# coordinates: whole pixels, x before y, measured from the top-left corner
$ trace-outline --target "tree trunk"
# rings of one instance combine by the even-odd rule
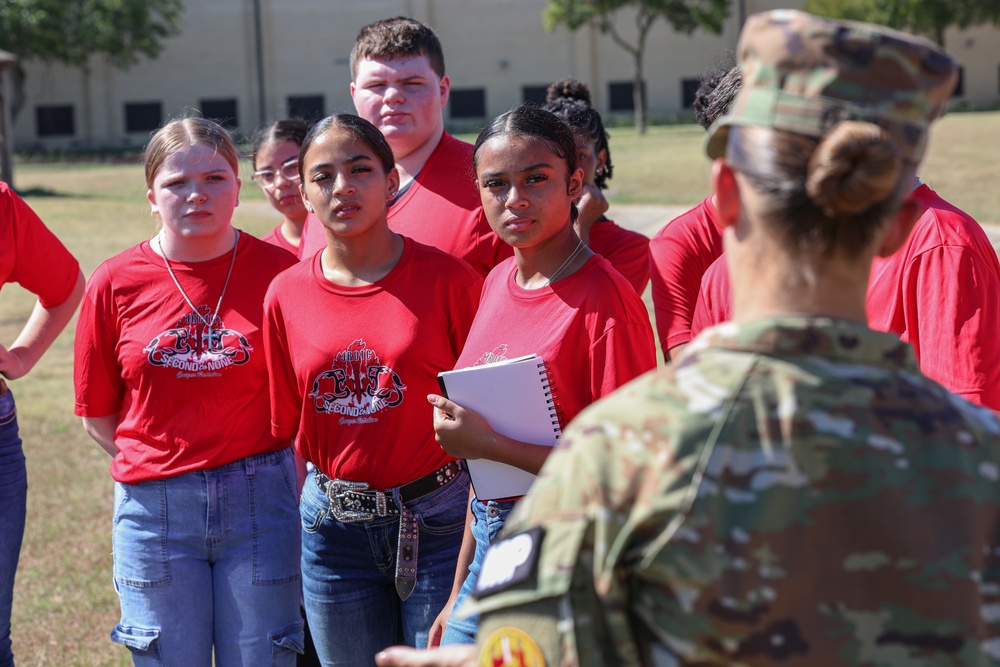
[[[642,71],[643,61],[642,63],[643,53],[641,45],[635,52],[634,57],[633,99],[635,126],[638,134],[643,136],[646,132],[646,105],[645,94],[643,83]]]
[[[10,187],[14,188],[13,177],[13,126],[12,103],[12,89],[11,80],[13,76],[13,66],[4,70],[0,70],[0,181],[6,182]]]
[[[20,62],[14,63],[11,69],[12,94],[11,107],[12,116],[15,122],[26,101],[26,97],[24,91],[24,85],[26,74]]]

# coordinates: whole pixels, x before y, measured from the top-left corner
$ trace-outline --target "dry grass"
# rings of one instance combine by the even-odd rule
[[[14,600],[13,638],[20,665],[128,665],[128,653],[110,642],[107,635],[117,619],[118,608],[111,577],[110,528],[112,489],[107,456],[85,436],[72,410],[72,324],[28,378],[11,383],[19,404],[20,424],[29,466],[29,499],[28,520]],[[87,275],[104,259],[150,235],[155,231],[145,199],[141,167],[130,165],[30,165],[17,171],[17,184],[29,202],[79,259]],[[707,190],[709,164],[701,152],[704,133],[694,126],[655,127],[641,140],[628,130],[616,130],[611,138],[616,168],[612,200],[621,203],[694,204]],[[1000,199],[992,188],[1000,179],[1000,152],[981,149],[1000,133],[1000,113],[952,115],[939,124],[923,176],[949,199],[985,222],[1000,222]],[[11,342],[30,311],[33,299],[16,285],[6,286],[0,304],[0,341]],[[263,233],[276,221],[257,190],[248,182],[235,224],[253,233]]]

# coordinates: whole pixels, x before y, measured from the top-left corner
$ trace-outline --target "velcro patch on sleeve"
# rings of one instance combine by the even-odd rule
[[[481,645],[478,663],[479,667],[545,667],[544,655],[538,645],[531,636],[519,629],[512,627],[503,627],[491,633]]]
[[[486,552],[473,593],[474,597],[480,599],[529,580],[535,577],[544,530],[539,526],[522,533],[501,540],[493,544]]]

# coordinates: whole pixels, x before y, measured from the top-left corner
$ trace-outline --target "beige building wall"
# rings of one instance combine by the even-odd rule
[[[140,146],[148,139],[149,129],[126,132],[125,105],[160,102],[161,120],[204,108],[204,101],[235,100],[237,128],[244,132],[289,113],[289,97],[322,97],[322,112],[352,111],[348,58],[354,37],[362,25],[386,17],[406,14],[430,24],[441,38],[453,91],[483,90],[485,115],[454,119],[455,108],[445,113],[452,127],[470,128],[522,101],[524,86],[541,86],[571,74],[591,84],[595,106],[605,114],[613,113],[609,84],[632,80],[632,58],[607,35],[586,27],[572,34],[563,28],[547,34],[540,18],[546,0],[194,0],[187,2],[180,36],[168,41],[161,57],[121,71],[96,58],[88,71],[38,63],[27,63],[27,101],[14,126],[18,149]],[[653,27],[644,66],[649,108],[653,118],[674,118],[683,114],[683,80],[693,80],[736,46],[741,4],[747,14],[783,6],[802,6],[801,0],[733,0],[731,14],[721,36],[698,32],[690,36],[675,33],[662,20]],[[955,99],[958,106],[985,107],[1000,103],[1000,29],[980,27],[964,31],[950,30],[945,41],[964,68],[962,95]],[[626,39],[634,39],[633,15],[623,11],[616,21]],[[261,47],[259,51],[254,8],[259,6]],[[62,125],[72,115],[72,132]]]

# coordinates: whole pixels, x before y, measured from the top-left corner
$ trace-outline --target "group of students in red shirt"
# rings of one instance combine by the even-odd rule
[[[986,232],[973,218],[939,196],[932,188],[916,179],[909,197],[919,205],[919,218],[904,247],[892,256],[874,260],[867,298],[868,323],[875,329],[894,333],[913,347],[923,372],[954,393],[974,403],[1000,412],[1000,347],[990,343],[993,333],[1000,331],[1000,263]],[[669,223],[650,240],[649,253],[653,302],[659,341],[667,361],[677,358],[685,345],[704,329],[730,320],[732,295],[723,255],[724,247],[712,195]],[[735,67],[721,69],[704,76],[694,103],[697,119],[706,130],[729,109],[741,86],[740,71]]]
[[[583,84],[569,79],[552,85],[545,108],[524,105],[495,118],[471,147],[445,132],[442,113],[450,91],[439,41],[427,25],[398,17],[363,27],[351,55],[351,92],[358,115],[338,114],[317,123],[278,120],[255,140],[253,177],[283,220],[261,241],[231,225],[241,186],[236,149],[226,131],[209,120],[189,118],[172,121],[154,135],[145,152],[147,200],[163,225],[156,236],[102,263],[87,284],[75,347],[76,410],[89,434],[113,457],[115,582],[123,613],[111,639],[130,648],[135,664],[221,665],[294,664],[306,646],[299,606],[303,600],[317,660],[325,666],[362,664],[390,644],[426,645],[473,642],[477,621],[456,613],[473,586],[483,554],[518,499],[479,501],[460,458],[488,458],[537,473],[550,449],[501,436],[480,416],[438,394],[438,372],[535,354],[545,359],[567,423],[583,408],[656,365],[654,333],[641,296],[651,277],[657,329],[665,359],[677,360],[697,329],[726,319],[726,277],[710,268],[723,251],[711,196],[649,240],[608,220],[604,189],[613,169],[606,132]],[[869,303],[873,322],[910,340],[931,376],[973,401],[1000,410],[1000,360],[983,338],[1000,324],[1000,305],[988,302],[1000,277],[996,255],[975,222],[917,183],[914,194],[928,209],[905,250],[875,266]],[[707,79],[699,93],[699,119],[706,127],[726,110],[740,84],[736,69]]]
[[[600,191],[611,170],[605,130],[586,100],[562,115],[525,105],[494,119],[471,147],[444,132],[442,114],[449,88],[438,41],[428,27],[402,17],[364,27],[352,55],[352,92],[359,115],[337,114],[308,128],[289,120],[266,129],[254,151],[254,178],[283,219],[263,243],[231,226],[240,186],[233,142],[217,124],[196,117],[173,121],[155,134],[146,150],[147,199],[163,223],[157,236],[101,264],[88,284],[76,340],[76,408],[89,434],[113,456],[115,581],[123,614],[111,637],[131,650],[135,664],[229,664],[291,664],[304,645],[299,603],[301,593],[319,663],[358,665],[393,643],[421,646],[447,640],[451,610],[485,546],[474,524],[482,503],[472,494],[461,458],[493,458],[537,473],[550,448],[500,437],[481,416],[437,394],[440,371],[534,353],[546,360],[566,422],[588,404],[655,366],[655,345],[648,315],[639,295],[647,280],[646,239],[603,218],[607,205]],[[612,264],[636,268],[631,283]],[[290,443],[310,470],[297,469]]]

